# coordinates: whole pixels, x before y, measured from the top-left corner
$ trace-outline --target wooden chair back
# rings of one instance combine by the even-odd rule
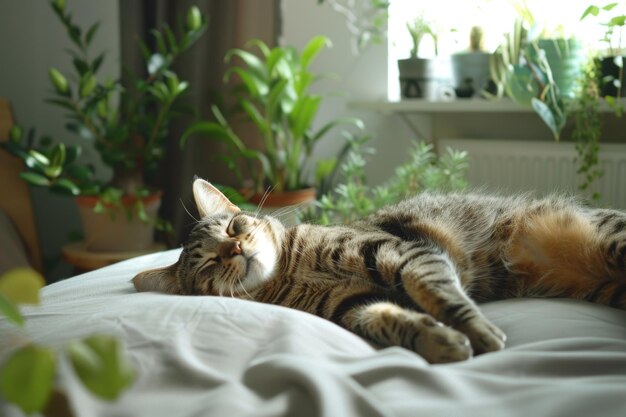
[[[31,265],[42,273],[42,258],[38,238],[32,201],[27,183],[18,177],[24,168],[23,161],[0,148],[0,209],[4,211],[14,224],[23,241],[27,251],[27,256]],[[13,114],[8,100],[0,97],[0,142],[8,141],[9,133],[14,124]]]

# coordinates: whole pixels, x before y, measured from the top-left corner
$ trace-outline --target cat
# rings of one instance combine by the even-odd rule
[[[158,291],[172,294],[228,296],[291,307],[328,319],[381,347],[399,345],[416,352],[431,363],[444,363],[468,359],[473,355],[500,350],[505,346],[506,335],[482,314],[476,303],[519,297],[566,297],[586,300],[626,309],[626,214],[613,210],[588,208],[569,198],[555,197],[534,200],[523,196],[503,197],[472,194],[443,194],[425,193],[388,207],[350,225],[324,226],[304,224],[286,228],[274,217],[243,212],[208,182],[197,178],[193,184],[194,199],[202,217],[192,230],[178,261],[170,266],[140,273],[132,280],[137,291]]]

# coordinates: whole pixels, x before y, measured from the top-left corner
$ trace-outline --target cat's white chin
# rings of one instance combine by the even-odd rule
[[[255,246],[258,250],[248,255],[246,261],[246,274],[242,282],[242,286],[246,291],[250,291],[259,287],[273,277],[276,266],[277,252],[273,249],[273,245],[263,237],[259,236],[258,241]]]

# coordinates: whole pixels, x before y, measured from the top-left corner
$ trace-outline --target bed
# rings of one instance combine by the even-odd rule
[[[27,321],[26,333],[36,342],[56,346],[96,332],[118,336],[137,371],[137,380],[116,403],[107,403],[90,396],[65,364],[60,369],[57,382],[65,389],[78,417],[290,416],[426,416],[431,417],[478,416],[564,416],[626,416],[626,312],[578,301],[521,299],[492,303],[482,306],[487,316],[509,335],[505,351],[483,355],[461,363],[432,366],[413,353],[401,348],[375,349],[360,338],[327,321],[300,311],[229,298],[176,296],[153,293],[136,293],[130,281],[137,272],[170,264],[180,255],[178,249],[133,259],[46,286],[41,292],[43,305],[22,309]],[[0,152],[0,268],[28,264],[40,269],[41,263],[28,189],[17,176],[21,165]],[[4,318],[0,318],[0,363],[22,337]],[[8,104],[0,98],[0,140],[5,139],[11,121]],[[0,400],[0,417],[20,416],[14,407]]]
[[[486,315],[508,334],[508,348],[460,363],[431,366],[412,352],[397,347],[377,350],[358,337],[321,318],[286,308],[227,298],[203,296],[177,296],[154,293],[136,293],[129,280],[140,271],[173,263],[180,253],[177,249],[132,259],[47,286],[42,291],[42,307],[24,308],[28,332],[35,341],[58,346],[72,339],[94,333],[114,334],[122,340],[139,376],[133,385],[116,403],[105,403],[88,395],[69,370],[63,366],[58,379],[68,392],[77,416],[148,416],[153,417],[200,416],[427,416],[431,417],[468,416],[626,416],[626,312],[574,300],[515,299],[483,305]],[[16,410],[4,403],[0,405],[0,416],[13,416]],[[0,334],[10,336],[12,331],[6,320],[0,320]]]

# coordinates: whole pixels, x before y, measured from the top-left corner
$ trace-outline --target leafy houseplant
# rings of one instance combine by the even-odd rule
[[[619,117],[624,112],[620,101],[615,99],[625,96],[626,91],[622,88],[625,80],[624,73],[624,51],[622,47],[622,40],[624,29],[626,25],[626,14],[619,7],[619,2],[611,2],[602,7],[591,5],[587,8],[581,17],[581,21],[589,16],[609,15],[602,25],[606,28],[602,41],[605,42],[608,48],[607,55],[601,59],[601,71],[599,76],[602,82],[601,96],[605,98],[607,104],[614,108],[615,112]]]
[[[30,268],[15,268],[0,276],[0,315],[13,325],[11,330],[20,333],[6,339],[12,342],[7,346],[13,350],[0,365],[0,393],[3,399],[17,406],[26,414],[41,413],[49,417],[70,417],[74,415],[62,388],[56,386],[55,377],[58,362],[63,356],[68,362],[82,384],[93,394],[104,400],[113,401],[134,381],[135,371],[123,354],[120,343],[114,337],[103,335],[94,335],[78,340],[73,341],[61,348],[43,345],[30,340],[24,331],[25,321],[17,305],[26,304],[39,304],[39,289],[46,283],[39,274]]]
[[[517,19],[512,32],[506,35],[504,42],[497,51],[495,61],[491,68],[492,77],[498,81],[500,93],[504,92],[519,104],[525,106],[531,106],[549,128],[557,141],[569,118],[573,119],[572,136],[576,143],[578,171],[582,179],[578,189],[585,190],[590,189],[596,179],[601,178],[602,172],[598,167],[599,140],[601,135],[597,81],[593,77],[597,72],[592,59],[586,58],[580,43],[572,39],[558,38],[546,38],[530,39],[522,19]],[[533,22],[532,16],[526,8],[526,21]],[[598,201],[599,195],[595,192],[591,198]]]
[[[512,33],[507,35],[504,42],[497,51],[495,62],[491,69],[492,78],[505,87],[500,89],[520,105],[532,107],[558,140],[568,118],[568,104],[575,99],[577,84],[582,75],[586,59],[581,43],[573,38],[553,37],[542,37],[547,35],[532,37],[528,33],[540,33],[535,26],[527,30],[524,26],[524,20],[517,19]],[[531,25],[534,21],[529,10],[524,9],[525,20]]]
[[[398,64],[401,98],[423,98],[431,100],[435,100],[440,99],[440,87],[444,85],[450,84],[450,65],[449,61],[438,58],[438,52],[439,36],[433,23],[427,20],[423,15],[420,15],[413,20],[408,22],[406,26],[412,42],[412,46],[409,58],[398,60]],[[434,50],[434,58],[425,58],[420,56],[420,47],[426,36],[432,39]]]
[[[150,175],[164,156],[165,142],[170,124],[184,109],[178,100],[188,89],[188,83],[179,79],[171,68],[178,56],[192,45],[202,35],[207,23],[197,7],[190,7],[179,37],[166,25],[160,30],[152,30],[157,48],[152,50],[142,43],[141,47],[146,63],[147,76],[128,74],[130,81],[126,85],[120,80],[104,80],[98,73],[106,53],[94,56],[91,50],[92,41],[97,33],[100,23],[94,23],[86,31],[73,22],[71,13],[65,10],[65,0],[55,0],[50,3],[54,12],[66,30],[73,47],[69,52],[74,71],[73,75],[65,75],[55,68],[48,70],[55,96],[46,101],[66,110],[67,129],[81,137],[88,145],[94,147],[104,164],[112,168],[112,178],[107,181],[97,180],[92,166],[81,162],[82,145],[71,145],[45,137],[36,142],[33,129],[26,136],[20,127],[14,129],[6,146],[10,152],[24,160],[27,168],[20,176],[32,185],[49,187],[51,191],[69,195],[93,200],[95,213],[103,213],[109,207],[114,214],[123,206],[130,206],[125,212],[131,217],[133,209],[144,223],[149,221],[146,211],[147,198],[155,192],[148,185]]]
[[[394,174],[382,185],[375,187],[369,186],[364,169],[367,155],[374,154],[374,149],[365,146],[365,137],[351,141],[351,148],[348,156],[342,165],[343,181],[330,192],[322,196],[316,203],[316,207],[303,213],[306,221],[324,224],[343,224],[363,217],[386,205],[395,203],[423,191],[437,191],[446,192],[463,190],[467,185],[465,177],[468,166],[466,153],[448,149],[444,155],[438,158],[431,146],[422,142],[415,143],[406,163],[397,167]]]
[[[527,37],[527,32],[521,19],[516,19],[512,31],[504,34],[503,41],[497,49],[490,63],[490,75],[496,87],[495,98],[501,98],[506,95],[517,100],[524,94],[529,95],[528,102],[535,93],[527,88],[530,85],[528,81],[531,77],[530,73],[520,74],[526,68],[521,65],[523,60],[522,53],[526,45]]]
[[[231,49],[224,58],[231,64],[223,78],[226,83],[235,75],[241,81],[234,89],[235,107],[244,121],[252,122],[262,139],[263,149],[259,150],[251,147],[242,139],[220,108],[216,104],[211,107],[216,121],[200,121],[190,126],[181,138],[182,144],[193,134],[203,134],[209,138],[224,141],[228,147],[227,154],[222,156],[238,179],[241,185],[257,193],[263,193],[268,186],[275,193],[293,192],[309,187],[308,178],[312,172],[312,154],[317,144],[339,125],[355,126],[362,130],[363,122],[354,118],[337,118],[329,121],[317,130],[313,126],[323,97],[310,91],[311,85],[321,77],[310,70],[310,65],[321,50],[330,43],[327,38],[320,36],[312,38],[301,52],[292,47],[285,46],[269,47],[259,39],[248,42],[247,48],[257,47],[260,57],[244,49]],[[239,168],[241,164],[244,168],[243,175]],[[237,57],[238,63],[232,62]]]

